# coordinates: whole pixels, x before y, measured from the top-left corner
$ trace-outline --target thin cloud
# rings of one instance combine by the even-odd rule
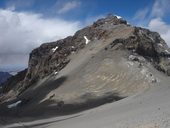
[[[147,16],[149,12],[149,8],[147,6],[146,8],[138,10],[135,14],[135,17],[134,15],[133,20],[141,20],[146,19]]]
[[[18,9],[22,9],[20,8],[24,9],[30,7],[34,4],[35,1],[33,0],[26,0],[28,1],[22,0],[8,0],[6,3],[6,8],[9,10],[15,11],[13,10]]]
[[[69,1],[65,3],[61,3],[63,4],[61,8],[59,9],[57,13],[60,14],[62,14],[74,9],[79,7],[81,5],[80,1]]]
[[[152,8],[151,15],[151,16],[156,17],[162,17],[166,14],[169,13],[169,9],[170,1],[168,0],[155,0],[155,1]]]
[[[45,42],[55,41],[61,38],[63,38],[69,35],[73,35],[76,30],[80,29],[80,23],[76,21],[74,22],[66,21],[62,19],[44,19],[41,14],[31,13],[21,12],[17,12],[9,10],[4,10],[0,9],[0,39],[0,64],[2,68],[6,65],[10,66],[17,65],[18,61],[22,66],[26,66],[28,60],[28,56],[32,49],[36,48],[37,47],[41,44]],[[11,58],[17,58],[15,59],[9,59]]]
[[[149,15],[150,10],[149,7],[145,7],[144,9],[140,9],[136,12],[131,21],[131,22],[135,23],[135,25],[142,27],[146,26],[147,25],[149,20],[150,20],[149,17],[150,13]]]

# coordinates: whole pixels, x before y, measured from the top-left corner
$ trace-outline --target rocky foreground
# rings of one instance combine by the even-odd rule
[[[72,127],[80,127],[84,123],[80,120],[84,120],[91,122],[88,126],[102,128],[108,123],[108,128],[112,127],[111,118],[115,122],[114,126],[120,126],[118,125],[124,119],[123,116],[125,113],[125,119],[124,123],[128,122],[130,116],[136,119],[138,114],[147,113],[148,110],[151,113],[142,116],[139,118],[145,118],[145,116],[152,116],[152,112],[158,111],[156,110],[150,111],[152,105],[156,109],[158,104],[168,105],[170,102],[162,103],[161,97],[167,99],[166,92],[169,87],[170,63],[170,49],[158,33],[149,31],[150,30],[129,25],[124,19],[116,16],[109,16],[105,18],[100,19],[93,24],[75,33],[75,35],[55,42],[42,44],[39,48],[34,49],[30,54],[29,65],[27,69],[19,73],[4,84],[3,95],[0,99],[0,114],[3,118],[2,123],[7,124],[19,121],[26,121],[43,118],[49,118],[53,116],[65,115],[75,113],[110,102],[118,101],[117,102],[95,109],[90,110],[86,112],[85,116],[76,117],[76,119],[67,120],[63,125],[62,123],[56,124],[60,127],[68,127],[72,122]],[[63,120],[72,117],[67,116]],[[102,118],[106,118],[106,120],[101,121]],[[82,123],[74,123],[78,121]],[[98,122],[96,124],[91,121]],[[61,120],[62,117],[57,117]],[[169,111],[165,109],[164,112]],[[123,128],[125,125],[121,124]],[[160,102],[155,99],[161,100]],[[145,126],[140,127],[145,128]]]

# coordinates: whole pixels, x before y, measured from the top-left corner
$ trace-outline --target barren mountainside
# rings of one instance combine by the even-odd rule
[[[91,25],[84,28],[78,31],[72,36],[54,42],[46,43],[35,49],[30,54],[28,69],[19,73],[6,82],[3,90],[4,94],[0,98],[0,115],[27,116],[38,116],[48,114],[54,115],[61,114],[66,114],[79,111],[100,105],[105,103],[119,100],[132,95],[133,94],[146,90],[152,86],[159,84],[160,78],[155,75],[158,72],[164,75],[170,76],[170,49],[158,33],[142,28],[129,25],[125,20],[116,16],[109,16],[98,20]],[[18,101],[22,102],[18,104],[19,105],[9,109],[9,105]]]

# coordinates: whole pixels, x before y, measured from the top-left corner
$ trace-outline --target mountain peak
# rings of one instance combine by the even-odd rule
[[[116,25],[121,24],[127,24],[127,21],[125,20],[120,16],[109,14],[104,18],[102,18],[98,20],[93,24],[97,26],[104,24]]]
[[[17,98],[14,103],[18,100],[24,105],[21,108],[24,113],[29,113],[25,111],[25,107],[29,108],[30,112],[38,106],[43,106],[45,110],[50,106],[56,105],[55,108],[59,108],[63,110],[69,108],[69,110],[75,109],[74,106],[79,107],[90,103],[94,105],[91,101],[98,102],[99,98],[102,102],[97,104],[102,104],[111,101],[115,101],[124,97],[126,97],[150,87],[159,83],[159,78],[153,73],[160,71],[164,72],[165,74],[170,75],[170,59],[169,61],[170,54],[170,50],[165,42],[158,33],[143,28],[135,27],[128,25],[126,20],[118,16],[109,15],[105,18],[99,19],[93,24],[78,31],[72,36],[53,42],[43,44],[39,47],[33,50],[30,54],[28,69],[13,77],[7,85],[5,94],[2,102],[13,100],[13,96]],[[28,102],[32,102],[30,109],[29,104],[25,105]]]

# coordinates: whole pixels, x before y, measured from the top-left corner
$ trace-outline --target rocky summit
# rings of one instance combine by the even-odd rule
[[[142,28],[129,25],[126,20],[117,16],[110,15],[105,18],[99,19],[91,25],[84,28],[78,31],[72,36],[53,42],[45,43],[31,52],[29,59],[28,69],[20,72],[8,80],[3,87],[3,94],[0,98],[0,115],[5,116],[16,116],[20,117],[25,116],[58,115],[73,113],[101,105],[105,103],[117,101],[124,98],[140,92],[144,91],[153,86],[157,86],[161,83],[161,79],[158,74],[169,78],[170,72],[170,49],[158,33]]]

